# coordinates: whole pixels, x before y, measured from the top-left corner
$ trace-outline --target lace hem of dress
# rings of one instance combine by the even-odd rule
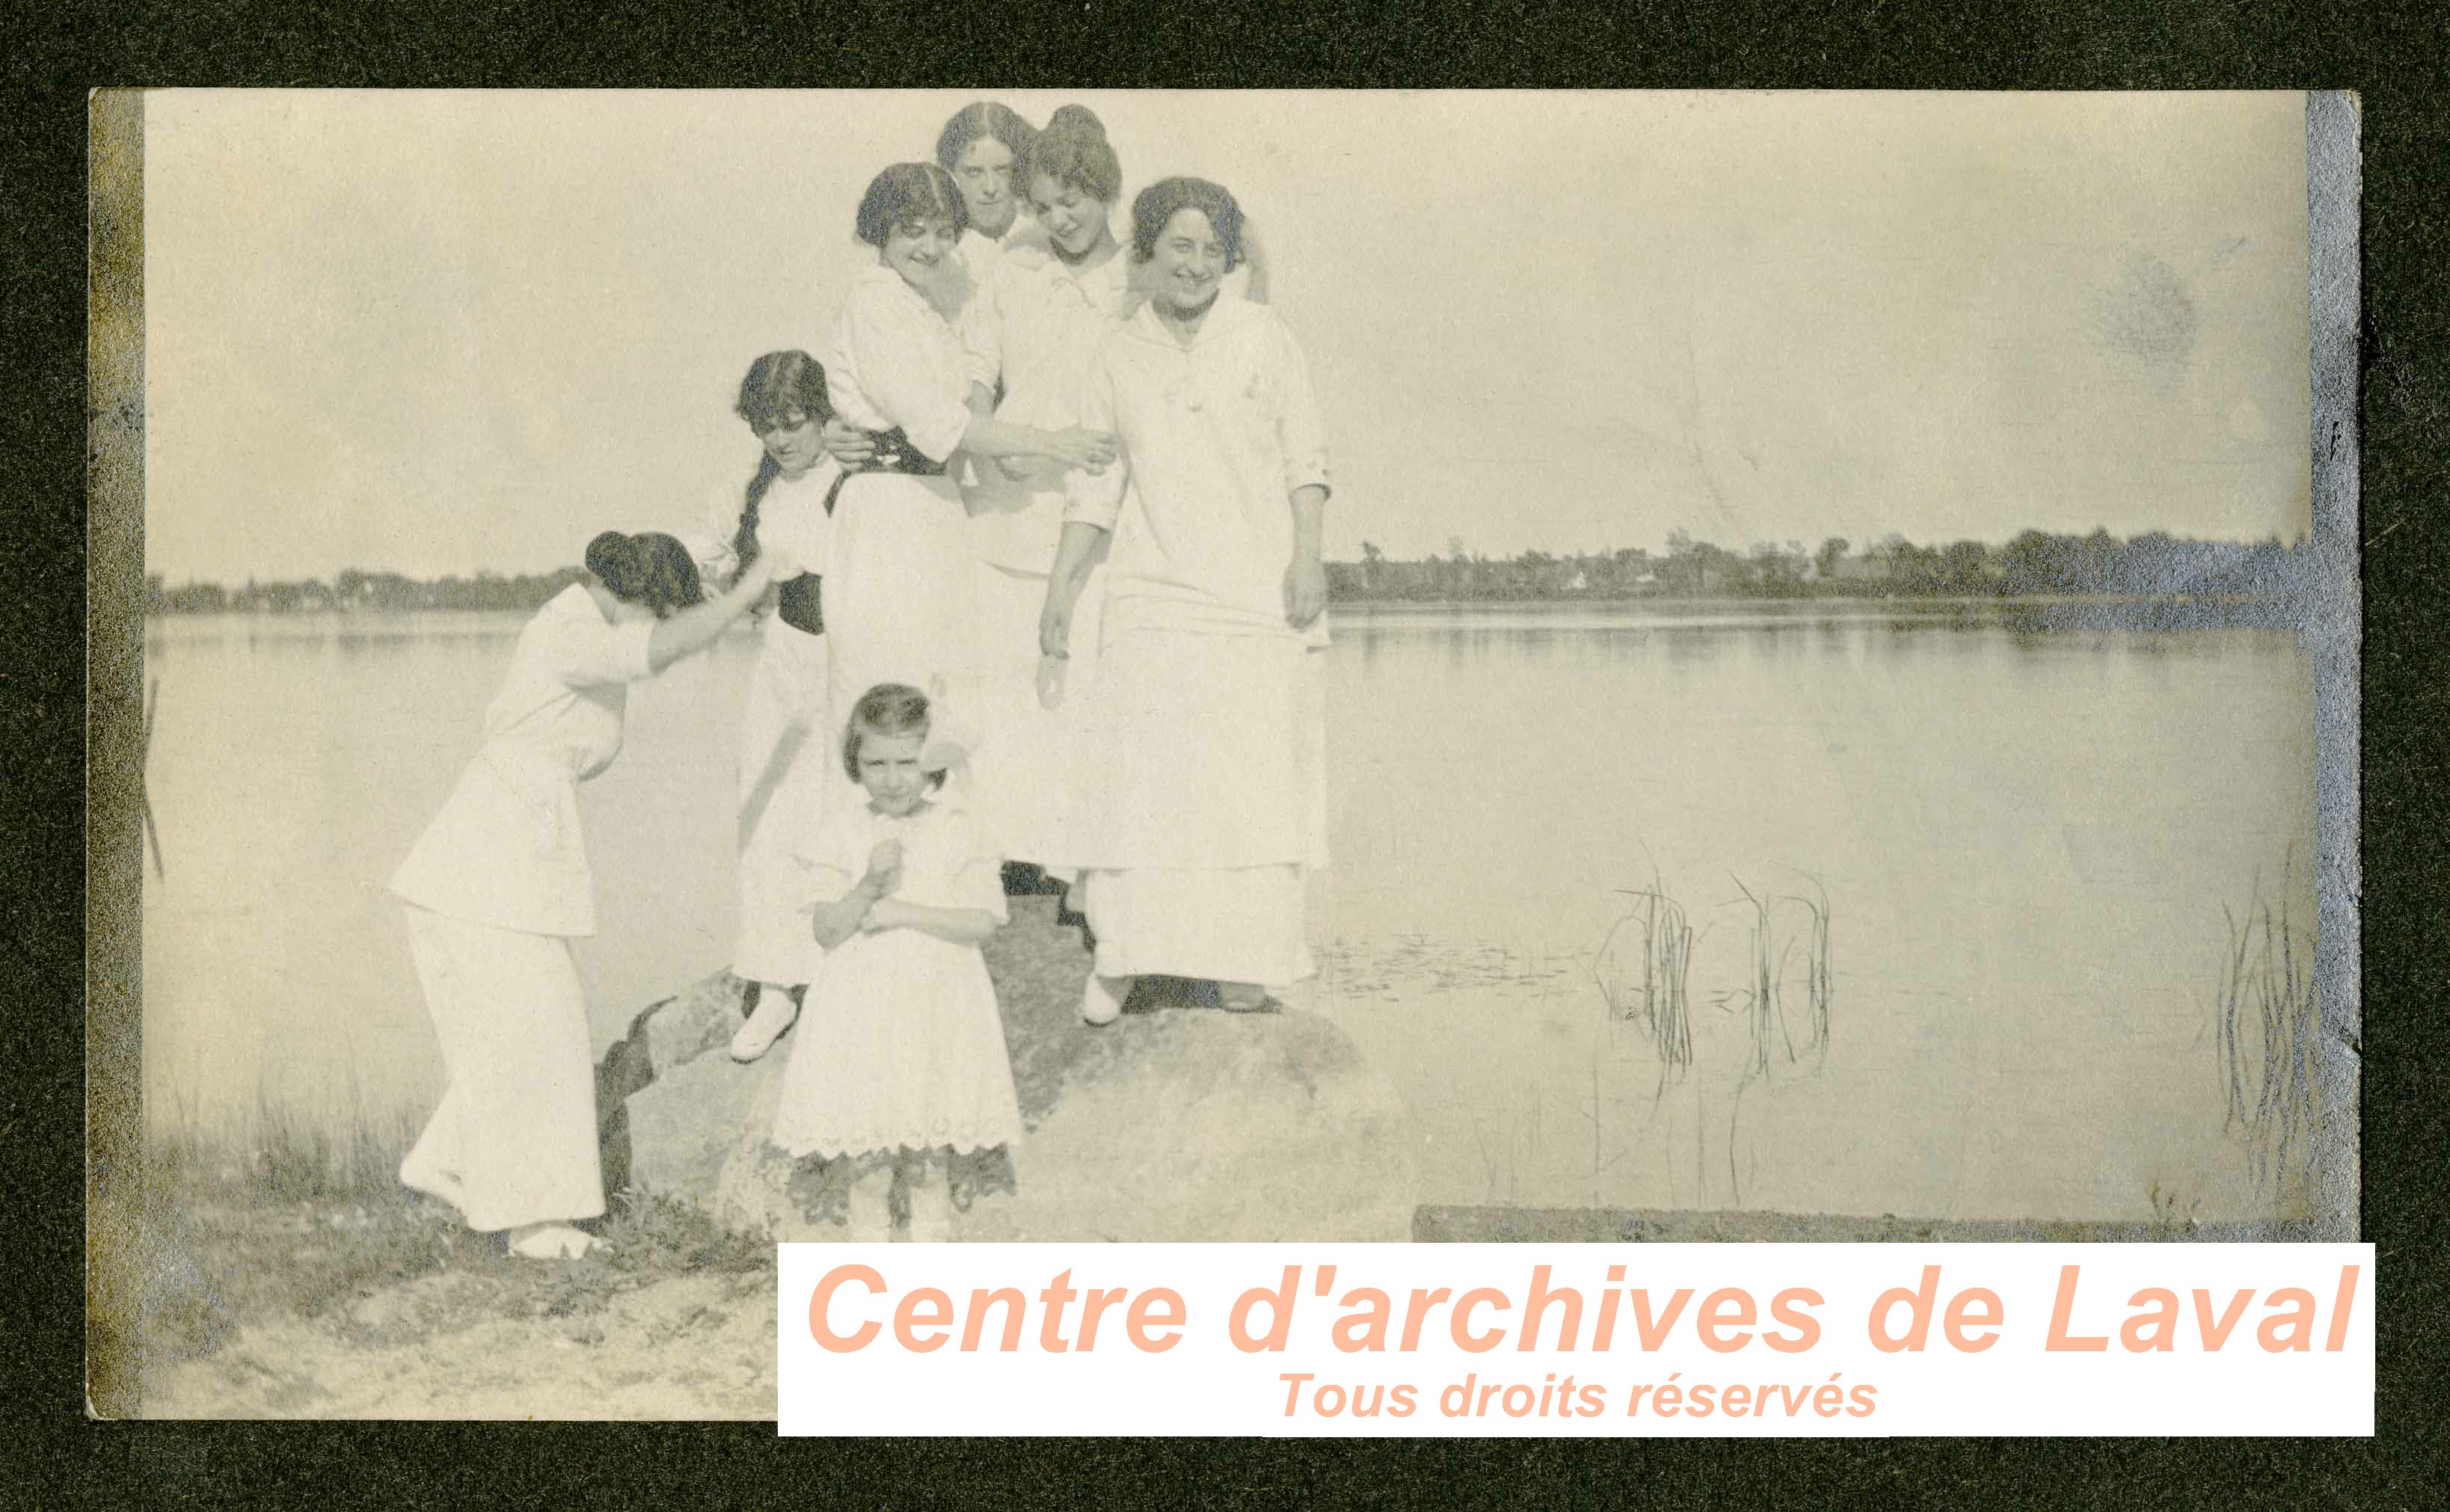
[[[787,1192],[805,1217],[811,1221],[838,1220],[846,1216],[847,1192],[853,1184],[882,1169],[896,1171],[891,1201],[897,1221],[907,1221],[907,1183],[941,1178],[946,1182],[954,1208],[965,1213],[979,1197],[1017,1193],[1017,1179],[1008,1145],[957,1149],[952,1146],[873,1148],[856,1153],[810,1154],[795,1158]]]

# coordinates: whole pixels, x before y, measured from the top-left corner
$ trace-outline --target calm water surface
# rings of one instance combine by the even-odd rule
[[[2245,1157],[2227,1136],[2210,1000],[2226,940],[2222,909],[2282,897],[2283,860],[2295,853],[2294,917],[2312,918],[2312,667],[2287,632],[2261,630],[2035,632],[1984,611],[1812,610],[1675,614],[1535,609],[1346,612],[1331,653],[1333,869],[1316,882],[1312,927],[1326,965],[1307,1005],[1337,1018],[1413,1108],[1422,1201],[1721,1207],[1962,1217],[2142,1217],[2154,1188],[2211,1218],[2252,1211]],[[333,1120],[423,1110],[440,1077],[397,909],[380,887],[456,781],[521,622],[519,615],[175,619],[148,627],[147,669],[163,688],[148,779],[169,873],[147,881],[144,932],[148,1116],[170,1125],[243,1122],[266,1104]],[[604,932],[577,946],[601,1042],[642,1005],[724,964],[733,922],[731,749],[752,646],[739,635],[633,693],[627,750],[581,797]],[[1742,890],[1827,900],[1834,989],[1827,1049],[1747,1082],[1751,918]],[[1598,981],[1627,889],[1659,884],[1692,920],[1693,1069],[1665,1087],[1646,1036],[1608,1015]],[[1799,1014],[1795,906],[1781,903],[1772,928]]]

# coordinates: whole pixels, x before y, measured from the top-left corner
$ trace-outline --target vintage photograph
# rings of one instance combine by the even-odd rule
[[[2335,901],[2353,886],[2354,483],[2323,405],[2324,258],[2354,263],[2354,204],[2324,243],[2320,143],[2354,158],[2353,107],[2306,94],[165,90],[134,96],[142,239],[142,1183],[94,1222],[140,1264],[97,1296],[154,1417],[772,1418],[776,1241],[2355,1239],[2354,936]]]

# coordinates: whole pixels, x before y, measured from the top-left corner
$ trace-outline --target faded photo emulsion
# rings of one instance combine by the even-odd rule
[[[2356,1239],[2355,888],[2355,107],[2305,94],[162,91],[97,101],[97,257],[125,252],[94,323],[97,385],[134,405],[94,502],[142,557],[141,603],[96,608],[96,666],[138,713],[94,907],[122,911],[128,1032],[97,1014],[94,1056],[142,1096],[117,1135],[143,1159],[92,1187],[97,1402],[110,1416],[773,1418],[776,1242]]]

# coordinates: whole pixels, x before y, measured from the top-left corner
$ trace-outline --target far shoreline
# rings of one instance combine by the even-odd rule
[[[1903,611],[1918,609],[2021,609],[2179,607],[2244,608],[2263,605],[2284,610],[2297,602],[2294,595],[2279,592],[2232,591],[2193,593],[1910,594],[1823,594],[1679,596],[1545,596],[1442,598],[1330,595],[1329,611],[1409,611],[1465,614],[1489,610],[1634,610],[1684,612],[1798,607]],[[146,620],[231,619],[255,621],[395,620],[429,616],[517,616],[535,612],[528,607],[317,605],[298,608],[235,607],[221,609],[155,608],[145,611]]]

